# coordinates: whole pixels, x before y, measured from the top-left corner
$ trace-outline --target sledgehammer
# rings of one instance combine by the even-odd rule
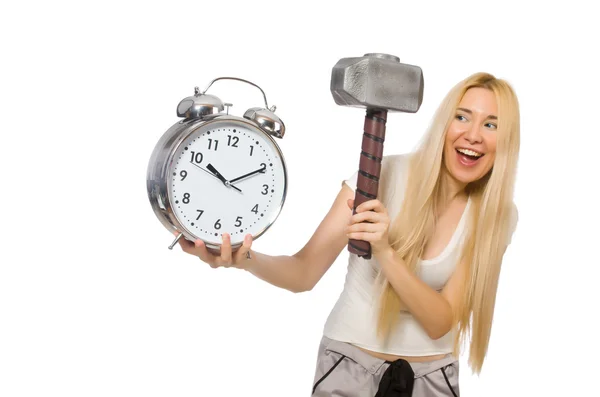
[[[356,207],[366,201],[377,198],[386,127],[387,111],[393,111],[413,113],[417,112],[422,102],[424,82],[421,67],[401,63],[397,56],[379,53],[369,53],[361,57],[340,59],[333,68],[330,90],[337,105],[366,108],[364,128],[353,214],[356,214]],[[368,241],[350,239],[348,246],[348,251],[366,259],[371,259],[371,246]]]

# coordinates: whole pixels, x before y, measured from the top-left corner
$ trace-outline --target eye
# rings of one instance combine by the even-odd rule
[[[497,125],[493,123],[487,123],[486,126],[491,126],[488,128],[497,129]]]
[[[466,117],[462,115],[458,114],[457,114],[455,118],[461,121],[464,121],[462,120],[461,119],[461,118],[465,120],[466,120]]]

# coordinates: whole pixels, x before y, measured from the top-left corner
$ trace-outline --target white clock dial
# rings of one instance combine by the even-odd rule
[[[285,163],[280,152],[270,137],[262,133],[252,126],[237,122],[220,121],[206,124],[192,132],[178,148],[171,164],[169,197],[175,214],[183,227],[193,235],[209,243],[220,245],[222,241],[222,234],[226,232],[230,234],[232,244],[243,241],[244,235],[249,234],[256,236],[262,234],[277,218],[285,199],[286,181]],[[213,174],[218,173],[231,184],[225,183]]]

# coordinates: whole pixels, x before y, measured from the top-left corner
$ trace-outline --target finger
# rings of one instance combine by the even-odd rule
[[[383,213],[379,213],[372,211],[365,211],[367,212],[362,212],[351,216],[349,224],[350,225],[363,222],[380,223],[388,223],[389,221],[387,214]]]
[[[381,203],[378,199],[373,199],[364,202],[357,206],[356,211],[357,213],[371,210],[375,210],[375,209],[380,207]]]
[[[370,242],[379,240],[376,238],[377,234],[376,233],[362,232],[356,232],[352,233],[348,233],[347,236],[348,239],[360,240]]]
[[[380,232],[384,230],[385,230],[385,226],[383,224],[379,223],[366,223],[362,222],[364,223],[360,223],[349,226],[346,229],[346,234],[358,232],[364,232],[371,233]]]
[[[354,204],[354,200],[352,199],[348,199],[347,204],[351,210],[352,208],[353,210]]]
[[[222,238],[223,243],[221,247],[221,259],[223,266],[228,267],[231,265],[232,254],[230,236],[228,233],[223,233]]]
[[[205,244],[201,239],[197,239],[194,244],[195,251],[194,253],[204,262],[208,264],[212,267],[218,267],[215,262],[214,259],[214,255],[211,254],[208,250]]]
[[[362,240],[367,241],[372,243],[376,243],[380,241],[384,238],[385,234],[382,230],[376,230],[378,231],[370,232],[363,232],[361,231],[357,232],[347,233],[347,238],[350,239]]]
[[[193,254],[194,248],[194,243],[190,241],[189,241],[184,237],[183,237],[178,240],[178,243],[183,251],[189,254]]]
[[[356,210],[357,213],[372,210],[376,212],[386,212],[386,209],[384,205],[379,200],[375,199],[374,199],[365,202],[359,205]]]

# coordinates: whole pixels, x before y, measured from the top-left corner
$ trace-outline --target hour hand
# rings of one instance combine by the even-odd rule
[[[233,179],[229,182],[235,182],[242,179],[260,172],[264,173],[266,169],[266,164],[263,168],[262,166],[261,168],[246,174],[236,178]]]
[[[216,168],[209,163],[206,168],[211,172],[220,180],[227,186],[229,186],[239,191],[239,192],[243,192],[240,189],[233,185],[226,179],[224,177]]]
[[[206,168],[210,171],[219,179],[224,183],[227,183],[227,181],[220,173],[216,168],[209,163]]]

